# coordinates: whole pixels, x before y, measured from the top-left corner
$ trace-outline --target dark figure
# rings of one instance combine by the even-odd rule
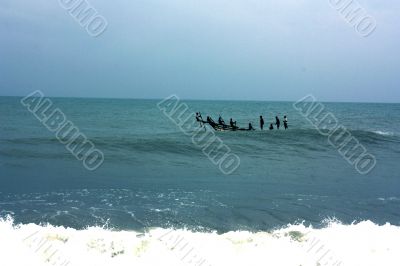
[[[207,123],[213,127],[217,126],[217,125],[210,116],[207,116]]]
[[[261,130],[263,130],[264,122],[264,120],[262,116],[260,116],[260,126]]]
[[[250,122],[249,125],[248,130],[255,130]]]
[[[233,128],[237,127],[236,126],[236,121],[232,121],[234,120],[231,118],[230,119],[230,126]]]
[[[219,116],[218,123],[221,125],[225,126],[226,125],[224,121],[221,116]]]
[[[200,126],[200,127],[204,127],[204,122],[202,117],[200,113],[198,112],[196,112],[196,121],[199,122]]]
[[[280,121],[277,115],[276,117],[276,123],[275,123],[277,127],[278,130],[280,126]]]
[[[285,114],[284,119],[283,121],[285,130],[288,128],[288,122],[287,117]]]
[[[269,130],[273,130],[274,129],[273,124],[274,123],[271,123],[269,129]]]
[[[198,112],[196,112],[196,121],[201,122],[203,122],[203,119],[200,113]]]

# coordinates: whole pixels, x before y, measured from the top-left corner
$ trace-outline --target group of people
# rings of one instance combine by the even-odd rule
[[[284,128],[285,130],[288,129],[288,120],[286,115],[285,114],[283,121]],[[275,119],[275,124],[277,128],[278,129],[279,129],[281,124],[280,120],[278,116],[276,116]],[[263,130],[264,126],[264,120],[262,116],[260,114],[260,129]],[[273,130],[274,128],[274,123],[270,123],[269,130]]]
[[[198,111],[196,114],[196,120],[201,123],[207,123],[214,127],[220,126],[224,128],[229,126],[225,122],[221,116],[219,116],[218,121],[219,122],[215,122],[210,116],[207,116],[206,121],[204,121],[200,113]],[[238,129],[237,123],[231,118],[230,117],[229,125],[232,129]],[[277,115],[275,118],[275,124],[277,129],[279,129],[281,124],[280,120]],[[283,121],[283,123],[285,130],[288,128],[288,120],[286,115],[285,114]],[[260,114],[260,121],[259,119],[260,125],[260,129],[262,130],[264,129],[264,125],[265,123],[263,118]],[[248,129],[246,130],[255,130],[251,122],[248,125]],[[274,123],[270,123],[269,130],[273,130],[274,128]]]

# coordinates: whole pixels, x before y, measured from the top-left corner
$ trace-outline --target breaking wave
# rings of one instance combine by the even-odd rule
[[[388,136],[393,136],[396,134],[393,132],[382,131],[376,130],[378,131],[372,131],[375,133],[379,135]]]
[[[389,224],[379,225],[367,221],[346,225],[334,220],[329,221],[325,228],[319,229],[307,227],[302,224],[290,225],[268,232],[257,232],[239,231],[220,234],[213,232],[194,232],[183,229],[179,230],[156,228],[150,228],[146,232],[124,231],[119,231],[104,227],[91,227],[81,230],[50,225],[22,224],[14,224],[13,219],[9,216],[4,219],[0,219],[0,250],[2,250],[2,264],[7,265],[116,265],[120,266],[127,265],[205,265],[313,265],[397,265],[400,260],[400,228]]]

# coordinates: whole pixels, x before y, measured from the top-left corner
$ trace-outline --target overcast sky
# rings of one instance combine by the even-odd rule
[[[333,8],[328,0],[107,0],[87,0],[109,22],[106,31],[97,38],[91,37],[60,4],[58,0],[0,0],[0,95],[25,95],[33,90],[40,89],[48,96],[99,97],[128,98],[161,98],[172,94],[191,99],[296,100],[311,92],[321,101],[400,102],[400,0],[359,0],[360,5],[377,21],[377,28],[369,37],[363,37]]]

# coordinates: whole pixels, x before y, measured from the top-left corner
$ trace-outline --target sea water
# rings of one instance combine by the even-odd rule
[[[65,262],[74,265],[314,265],[326,263],[331,256],[331,265],[398,265],[400,261],[400,164],[400,104],[348,103],[324,103],[326,108],[376,159],[376,167],[366,175],[359,174],[353,165],[349,164],[318,130],[294,108],[292,102],[184,101],[192,111],[200,111],[205,118],[208,114],[216,120],[220,114],[227,122],[232,117],[239,126],[246,127],[250,121],[257,130],[215,133],[240,159],[240,167],[230,175],[223,174],[197,146],[157,106],[158,100],[53,98],[52,101],[104,155],[104,162],[96,171],[88,171],[42,123],[20,103],[21,97],[0,97],[0,249],[9,265],[44,265],[54,260],[39,250],[40,239],[46,239]],[[288,116],[289,130],[259,130],[258,121],[261,114],[267,127],[278,115],[282,122],[284,114]]]

